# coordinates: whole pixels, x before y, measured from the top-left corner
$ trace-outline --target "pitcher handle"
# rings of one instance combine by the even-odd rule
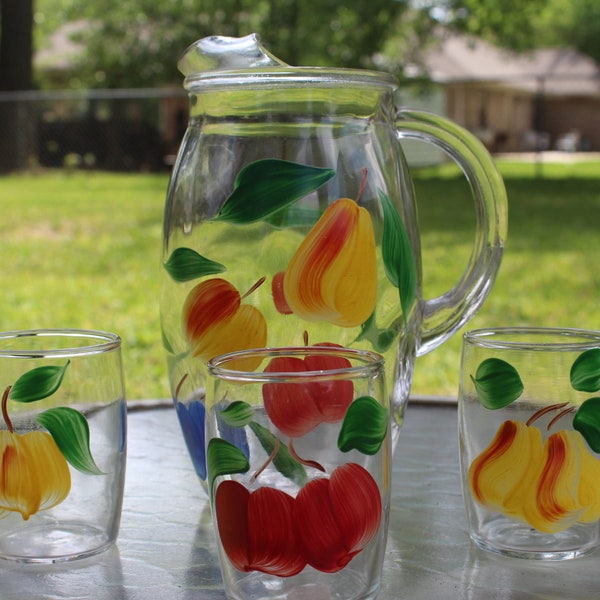
[[[477,225],[474,246],[467,267],[458,282],[447,292],[437,297],[421,300],[422,320],[420,342],[417,348],[417,357],[433,350],[471,319],[488,296],[499,269],[507,230],[507,199],[503,181],[490,155],[480,141],[462,127],[438,115],[411,109],[402,109],[398,111],[397,134],[399,139],[413,139],[430,143],[447,153],[461,168],[470,186],[475,202]]]

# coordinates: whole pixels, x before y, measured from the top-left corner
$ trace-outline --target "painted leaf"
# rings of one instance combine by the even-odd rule
[[[589,399],[582,403],[573,419],[573,428],[581,433],[589,446],[595,453],[600,453],[600,397],[596,397]]]
[[[274,227],[281,229],[288,227],[297,227],[304,226],[309,227],[319,220],[323,212],[318,209],[296,205],[291,205],[283,209],[279,210],[265,218],[264,220]]]
[[[190,248],[182,247],[174,250],[170,257],[164,265],[164,267],[174,281],[179,282],[186,282],[204,276],[220,273],[225,271],[226,267],[219,263],[206,258]]]
[[[57,366],[43,366],[32,369],[20,376],[12,387],[9,394],[10,399],[18,402],[25,403],[33,402],[51,396],[59,388],[63,380],[65,373],[70,361],[67,361],[65,365],[61,367]]]
[[[389,413],[375,399],[369,396],[363,396],[353,401],[346,413],[338,438],[338,447],[343,453],[355,449],[367,455],[373,455],[378,452],[386,436],[389,419]]]
[[[515,368],[507,362],[496,358],[490,358],[483,361],[479,366],[474,377],[470,376],[474,384],[481,404],[488,409],[497,409],[502,408],[510,404],[520,397],[524,389],[523,384],[519,375]]]
[[[571,384],[575,390],[591,393],[600,391],[600,348],[595,348],[586,351],[579,355],[571,367],[570,376]]]
[[[241,170],[236,179],[233,191],[214,220],[240,224],[252,223],[264,219],[269,216],[315,190],[336,175],[335,170],[315,167],[277,159],[264,159],[249,164]]]
[[[225,440],[218,438],[213,438],[208,442],[206,455],[207,461],[207,469],[209,477],[209,486],[212,491],[214,482],[217,477],[236,473],[246,473],[250,467],[246,455],[236,446]]]
[[[37,422],[48,430],[65,459],[75,468],[83,473],[98,475],[102,473],[94,461],[90,448],[90,436],[88,423],[84,415],[77,410],[67,407],[60,407],[47,410],[36,417]]]
[[[224,423],[232,427],[243,427],[252,421],[254,417],[254,411],[250,405],[242,401],[235,401],[218,414]]]
[[[389,349],[397,336],[397,329],[393,327],[387,328],[378,328],[376,324],[375,315],[374,311],[369,318],[361,326],[361,333],[357,336],[356,341],[365,340],[371,343],[373,348],[378,352],[383,353]]]
[[[383,208],[384,220],[382,240],[382,250],[384,267],[388,278],[399,290],[401,306],[406,320],[416,296],[417,286],[417,275],[415,259],[408,235],[397,211],[386,194],[379,189],[379,196]]]
[[[280,444],[276,455],[273,460],[273,464],[278,471],[283,475],[300,486],[304,485],[307,480],[306,472],[303,466],[293,458],[288,449],[284,444]],[[277,443],[277,438],[267,429],[261,425],[255,422],[250,422],[249,426],[254,433],[267,454],[271,455]]]

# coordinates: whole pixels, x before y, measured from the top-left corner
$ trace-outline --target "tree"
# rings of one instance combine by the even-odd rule
[[[567,45],[577,49],[600,62],[600,3],[596,0],[548,0],[537,21],[535,37],[540,44],[556,46]]]
[[[548,0],[448,0],[448,8],[451,26],[455,29],[467,32],[484,39],[496,45],[518,51],[530,49],[537,46],[536,30],[539,14],[546,4]]]
[[[0,0],[0,93],[28,90],[32,88],[32,42],[33,0]],[[5,97],[0,110],[0,173],[20,168],[26,165],[29,145],[27,131],[29,124],[26,105]]]
[[[345,0],[180,0],[172,2],[157,2],[153,0],[139,0],[134,3],[117,0],[101,0],[83,5],[67,0],[38,0],[41,8],[59,4],[66,20],[85,17],[91,26],[79,36],[86,52],[75,69],[81,87],[148,87],[182,81],[176,67],[178,58],[188,45],[200,38],[213,34],[237,37],[257,32],[271,51],[287,63],[300,65],[324,65],[348,67],[373,67],[372,57],[392,33],[397,20],[407,9],[410,0],[363,0],[349,3]]]

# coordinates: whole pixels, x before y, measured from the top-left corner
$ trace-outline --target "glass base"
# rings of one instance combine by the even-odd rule
[[[557,561],[573,559],[589,553],[597,549],[600,544],[598,524],[576,525],[555,534],[548,534],[540,532],[523,523],[516,522],[505,518],[499,518],[487,522],[481,527],[479,533],[471,531],[471,538],[480,548],[494,553],[512,557],[538,560]]]
[[[47,564],[68,561],[85,558],[103,552],[113,545],[115,538],[107,535],[106,531],[83,523],[75,522],[71,523],[61,523],[27,526],[5,533],[0,538],[0,559],[23,563]]]
[[[329,581],[318,581],[322,574],[317,574],[308,567],[307,571],[312,571],[312,575],[317,581],[309,582],[306,571],[301,575],[288,580],[284,578],[270,577],[260,573],[255,573],[245,577],[234,585],[225,588],[227,600],[246,600],[250,598],[276,600],[375,600],[379,594],[380,586],[380,580],[373,582],[370,586],[366,586],[364,581],[357,577],[328,576]]]

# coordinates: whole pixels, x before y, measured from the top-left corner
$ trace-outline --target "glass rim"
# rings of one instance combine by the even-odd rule
[[[510,327],[482,328],[468,331],[463,336],[463,344],[492,349],[520,350],[519,349],[547,351],[566,350],[582,350],[600,347],[600,331],[578,328],[548,327],[514,326]]]
[[[260,348],[231,352],[214,357],[207,362],[207,366],[209,374],[220,379],[253,382],[294,381],[299,382],[309,379],[313,381],[321,381],[342,378],[348,379],[368,376],[378,372],[383,374],[385,361],[383,356],[373,351],[331,346],[294,346],[274,348]],[[362,363],[343,368],[297,372],[293,371],[276,371],[272,372],[256,371],[247,371],[229,368],[224,365],[231,362],[251,358],[261,357],[265,359],[281,356],[301,357],[308,355],[337,356],[351,360],[358,360]]]
[[[275,86],[282,87],[306,86],[335,88],[370,87],[395,90],[400,86],[396,77],[389,73],[378,71],[348,68],[326,67],[272,66],[272,67],[225,70],[196,73],[186,76],[184,80],[184,86],[186,90],[195,92],[227,89],[228,88],[237,89],[241,86],[253,88],[261,87],[266,88]]]
[[[120,348],[122,341],[119,335],[101,330],[68,328],[39,328],[41,329],[17,330],[0,332],[0,358],[35,358],[65,356],[78,356],[103,353]],[[89,341],[88,343],[76,345],[76,344],[65,346],[47,345],[42,342],[38,345],[27,348],[11,347],[5,347],[5,342],[9,340],[38,338],[47,342],[57,338],[66,339],[70,338]]]

